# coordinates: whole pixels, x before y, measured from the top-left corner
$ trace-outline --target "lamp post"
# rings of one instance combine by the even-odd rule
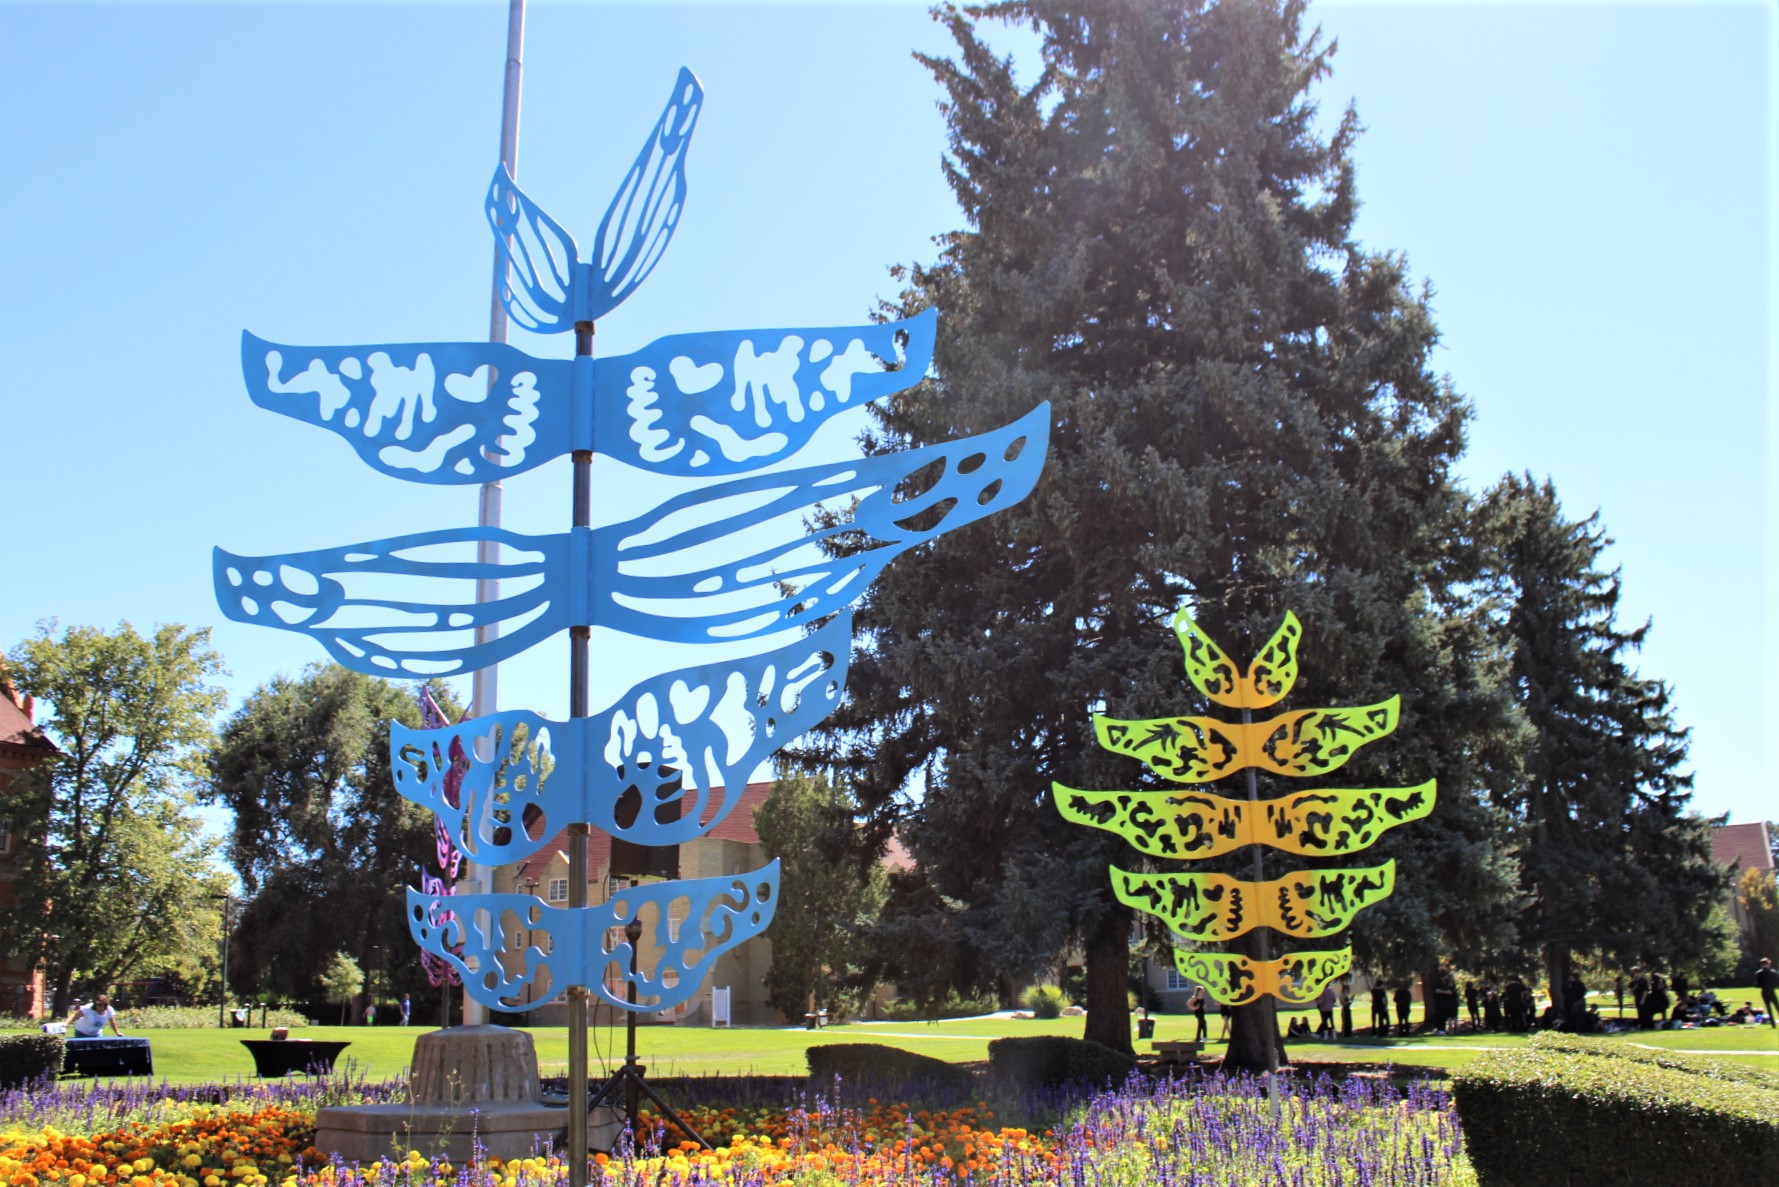
[[[228,978],[230,947],[230,921],[232,896],[225,894],[208,896],[214,901],[220,900],[222,904],[221,914],[222,954],[221,980],[219,996],[219,1029],[227,1029],[226,1015],[228,991]]]

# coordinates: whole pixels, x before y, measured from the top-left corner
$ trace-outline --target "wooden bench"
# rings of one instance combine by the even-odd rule
[[[1197,1064],[1204,1045],[1202,1041],[1165,1040],[1152,1042],[1152,1046],[1156,1053],[1157,1063],[1162,1066],[1193,1065]]]

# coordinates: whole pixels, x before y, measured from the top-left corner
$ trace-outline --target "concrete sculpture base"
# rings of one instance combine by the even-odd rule
[[[559,1144],[568,1124],[569,1111],[541,1103],[535,1047],[531,1035],[499,1026],[463,1026],[422,1034],[417,1038],[410,1077],[411,1103],[323,1108],[318,1112],[316,1146],[325,1155],[361,1162],[404,1158],[410,1150],[460,1163],[478,1149],[502,1160],[530,1155],[548,1144]],[[589,1149],[606,1150],[615,1142],[623,1118],[604,1108],[598,1124],[589,1126]]]

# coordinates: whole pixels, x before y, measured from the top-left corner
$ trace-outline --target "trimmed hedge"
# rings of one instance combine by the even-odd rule
[[[1026,1088],[1044,1088],[1078,1084],[1121,1084],[1137,1067],[1133,1056],[1092,1041],[1061,1036],[1027,1036],[996,1039],[988,1044],[991,1072],[996,1079]]]
[[[844,1043],[810,1046],[806,1051],[811,1081],[817,1090],[828,1087],[837,1077],[844,1087],[900,1094],[912,1089],[923,1095],[953,1096],[969,1093],[975,1085],[974,1076],[963,1068],[939,1059],[898,1048],[871,1043]]]
[[[37,1034],[0,1034],[0,1087],[13,1087],[48,1077],[53,1078],[61,1073],[64,1061],[65,1040],[62,1035]]]
[[[1625,1047],[1621,1041],[1566,1035],[1537,1035],[1521,1050],[1485,1052],[1453,1080],[1455,1102],[1465,1136],[1467,1152],[1481,1184],[1526,1187],[1663,1183],[1664,1187],[1723,1187],[1728,1184],[1771,1182],[1779,1173],[1779,1075],[1759,1069],[1717,1063],[1709,1059]]]

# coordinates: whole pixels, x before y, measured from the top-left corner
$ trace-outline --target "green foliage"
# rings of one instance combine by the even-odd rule
[[[1520,864],[1525,906],[1518,919],[1523,943],[1543,957],[1549,979],[1561,984],[1573,953],[1596,953],[1610,964],[1696,965],[1718,941],[1709,919],[1729,888],[1712,858],[1708,824],[1689,810],[1691,776],[1681,773],[1687,757],[1687,732],[1675,723],[1666,685],[1639,676],[1632,663],[1650,628],[1622,630],[1615,619],[1621,589],[1617,573],[1603,567],[1610,542],[1597,516],[1567,520],[1551,484],[1508,475],[1479,506],[1478,533],[1491,552],[1489,589],[1503,609],[1503,625],[1512,645],[1512,685],[1532,733],[1523,782],[1498,798],[1520,827]]]
[[[816,1045],[809,1047],[807,1053],[811,1085],[821,1092],[836,1079],[849,1088],[878,1094],[910,1098],[930,1093],[942,1096],[965,1095],[974,1087],[974,1079],[968,1071],[945,1061],[894,1047],[865,1043]]]
[[[1080,1084],[1099,1086],[1122,1083],[1136,1068],[1136,1060],[1129,1054],[1091,1041],[1059,1036],[1030,1036],[997,1039],[989,1043],[988,1052],[992,1075],[998,1080],[1028,1089]]]
[[[55,1010],[65,1009],[71,985],[105,988],[116,982],[172,970],[194,975],[190,954],[215,948],[218,915],[210,897],[227,891],[225,876],[210,865],[200,822],[192,811],[193,789],[205,779],[212,718],[225,704],[223,691],[207,682],[224,670],[205,630],[165,624],[145,638],[124,622],[111,634],[93,627],[71,627],[57,636],[55,623],[49,623],[8,653],[8,675],[19,691],[48,706],[44,729],[61,754],[17,779],[8,790],[8,813],[19,836],[23,856],[16,901],[0,934],[5,953],[55,968]]]
[[[1329,47],[1300,24],[1300,5],[1275,3],[1057,3],[939,10],[957,45],[955,58],[922,57],[940,84],[951,137],[947,172],[969,227],[943,237],[938,261],[906,269],[897,313],[936,307],[944,318],[931,380],[886,403],[868,446],[878,453],[1004,425],[1042,400],[1051,401],[1051,453],[1036,491],[1016,507],[938,540],[919,563],[889,567],[856,611],[861,649],[820,759],[845,765],[879,835],[895,828],[918,860],[933,932],[953,937],[918,952],[957,985],[984,989],[1039,973],[1073,942],[1087,955],[1088,1036],[1125,1049],[1129,914],[1110,898],[1105,866],[1126,856],[1116,840],[1067,827],[1047,802],[1052,779],[1077,787],[1158,786],[1142,770],[1094,745],[1089,717],[1194,710],[1177,655],[1156,646],[1183,600],[1209,634],[1245,655],[1293,608],[1306,625],[1302,705],[1363,704],[1402,695],[1401,744],[1368,749],[1343,772],[1352,786],[1407,785],[1437,776],[1441,791],[1433,818],[1380,844],[1372,860],[1399,859],[1398,893],[1354,928],[1360,959],[1411,968],[1450,954],[1479,957],[1504,943],[1512,879],[1486,793],[1515,779],[1519,739],[1495,638],[1462,594],[1475,569],[1453,472],[1469,410],[1431,365],[1438,330],[1399,256],[1365,251],[1353,240],[1355,115],[1319,122],[1310,89],[1330,70]],[[1043,74],[1024,79],[977,34],[977,14],[1032,25],[1042,42]],[[1236,1064],[1264,1064],[1267,1021],[1237,1011]],[[905,789],[924,775],[926,792],[911,807]],[[891,943],[914,931],[904,914]]]
[[[1772,870],[1749,869],[1739,873],[1735,886],[1736,899],[1742,911],[1743,926],[1739,938],[1748,958],[1747,965],[1751,973],[1761,957],[1779,960],[1779,885]]]
[[[380,991],[422,993],[427,987],[406,926],[405,891],[419,869],[437,866],[432,815],[396,794],[388,753],[389,723],[422,724],[413,689],[330,665],[312,665],[294,680],[279,676],[257,690],[220,730],[205,799],[233,810],[235,823],[228,855],[250,897],[234,934],[230,988],[246,997],[266,992],[297,1000],[310,994],[328,953],[341,946],[377,972]],[[455,717],[458,705],[444,685],[434,685],[433,693],[447,714]]]
[[[835,1018],[854,1011],[876,983],[864,970],[868,962],[862,938],[867,923],[879,913],[887,892],[886,875],[860,839],[851,793],[825,777],[781,768],[770,795],[755,814],[755,825],[765,852],[782,860],[777,908],[771,932],[771,963],[766,976],[768,1003],[791,1019],[800,1019],[808,1010],[827,1008]]]
[[[1067,996],[1059,986],[1036,984],[1027,988],[1021,995],[1020,1001],[1022,1006],[1031,1011],[1036,1019],[1052,1019],[1060,1017],[1062,1010],[1069,1002]]]
[[[1642,1183],[1656,1167],[1665,1187],[1704,1187],[1771,1180],[1779,1147],[1779,1074],[1700,1058],[1638,1050],[1607,1040],[1541,1035],[1520,1051],[1487,1052],[1454,1079],[1455,1097],[1471,1161],[1482,1181],[1537,1187],[1576,1183]]]
[[[208,1027],[213,1029],[218,1026],[218,1010],[214,1007],[149,1006],[118,1011],[120,1027],[130,1032],[145,1030],[179,1030]],[[313,1025],[303,1014],[280,1007],[266,1010],[263,1020],[259,1008],[251,1008],[249,1026],[267,1028],[280,1026],[297,1027]]]
[[[923,1002],[910,998],[900,998],[883,1007],[880,1014],[885,1021],[924,1021],[978,1017],[996,1012],[1000,1007],[997,999],[985,996],[965,996],[952,992],[933,1002]]]
[[[328,958],[317,980],[326,1001],[342,1005],[342,1025],[345,1018],[345,1006],[364,989],[364,974],[358,963],[345,953],[336,951]]]
[[[32,1034],[0,1034],[0,1088],[8,1088],[60,1075],[64,1062],[65,1040],[62,1035]]]

